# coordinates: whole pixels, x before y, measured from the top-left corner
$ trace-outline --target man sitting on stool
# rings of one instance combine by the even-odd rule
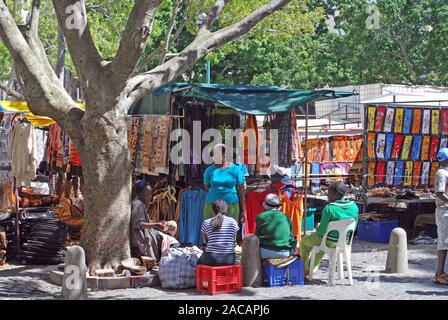
[[[260,253],[262,259],[280,259],[287,258],[294,255],[297,243],[297,239],[292,233],[292,223],[288,216],[280,211],[281,201],[280,196],[273,194],[268,194],[262,206],[267,210],[256,217],[256,235],[259,239],[260,243]]]

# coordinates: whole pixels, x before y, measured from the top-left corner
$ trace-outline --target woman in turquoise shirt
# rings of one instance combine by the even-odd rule
[[[233,218],[238,222],[244,223],[246,219],[245,194],[244,193],[245,183],[243,174],[240,168],[236,164],[225,162],[226,154],[226,147],[222,144],[217,144],[213,150],[213,156],[214,164],[210,165],[205,171],[204,176],[204,180],[205,190],[208,192],[204,208],[204,220],[212,218],[214,215],[212,209],[212,204],[214,201],[219,199],[225,201],[228,205],[228,210],[227,215]]]

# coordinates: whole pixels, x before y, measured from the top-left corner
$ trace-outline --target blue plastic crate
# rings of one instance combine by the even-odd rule
[[[306,231],[314,230],[315,226],[315,217],[314,217],[316,210],[316,208],[310,208],[305,211],[307,211],[306,220]],[[302,227],[301,225],[302,231],[304,228],[304,219],[302,219]]]
[[[279,287],[289,285],[304,285],[304,264],[303,260],[298,259],[286,267],[281,268],[277,268],[273,265],[269,263],[265,265],[264,270],[264,280],[266,285],[270,287]]]
[[[358,239],[371,242],[380,243],[389,243],[391,233],[393,229],[398,228],[399,224],[398,220],[386,220],[384,221],[359,221],[357,229]]]

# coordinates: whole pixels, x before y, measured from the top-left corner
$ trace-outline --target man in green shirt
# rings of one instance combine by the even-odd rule
[[[260,254],[262,259],[277,259],[286,258],[292,256],[295,252],[297,241],[295,237],[292,233],[292,223],[288,216],[280,211],[281,201],[280,196],[273,194],[267,194],[263,203],[263,207],[267,210],[256,217],[256,235],[260,241]]]
[[[323,237],[327,231],[329,222],[342,220],[345,219],[352,219],[358,222],[358,218],[359,210],[357,205],[352,201],[344,200],[344,198],[347,193],[347,186],[342,182],[337,182],[330,185],[328,191],[328,196],[329,204],[324,208],[320,224],[316,229],[316,232],[304,237],[300,244],[300,257],[304,260],[305,268],[305,276],[309,275],[311,251],[314,246],[320,246]],[[337,231],[331,231],[327,238],[327,246],[335,249],[339,235]],[[315,262],[314,273],[318,270],[321,261],[324,255],[324,252],[320,252],[316,255]]]

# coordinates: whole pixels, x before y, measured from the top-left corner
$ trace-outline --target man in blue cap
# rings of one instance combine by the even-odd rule
[[[439,152],[437,158],[440,163],[440,169],[437,171],[435,179],[436,205],[436,211],[435,215],[438,234],[438,267],[433,281],[434,283],[448,285],[448,276],[444,271],[448,247],[448,148],[442,148]]]

